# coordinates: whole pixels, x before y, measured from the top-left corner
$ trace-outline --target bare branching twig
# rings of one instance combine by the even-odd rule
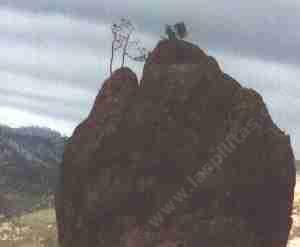
[[[123,18],[122,18],[119,23],[117,23],[113,24],[111,30],[112,30],[113,38],[111,49],[110,69],[110,73],[112,74],[114,57],[117,50],[122,50],[122,58],[121,67],[124,67],[126,60],[125,62],[126,57],[127,57],[134,61],[139,62],[144,62],[146,59],[148,53],[146,49],[141,46],[141,42],[138,40],[131,41],[131,38],[135,30],[135,28],[131,21],[127,19]]]

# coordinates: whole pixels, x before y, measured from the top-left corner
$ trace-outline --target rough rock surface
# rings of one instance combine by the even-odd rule
[[[151,246],[202,246],[217,247],[221,246],[282,247],[286,245],[291,224],[291,214],[295,181],[295,166],[289,136],[282,132],[273,122],[260,95],[251,89],[244,88],[234,79],[222,72],[215,59],[208,56],[196,46],[183,41],[161,41],[146,61],[140,86],[134,73],[127,68],[118,69],[109,79],[105,81],[88,118],[76,128],[66,147],[63,160],[61,182],[56,198],[56,208],[60,242],[62,247],[103,246],[107,247],[118,246],[134,247]]]

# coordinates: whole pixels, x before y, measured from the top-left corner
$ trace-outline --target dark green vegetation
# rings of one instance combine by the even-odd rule
[[[184,22],[180,22],[173,25],[166,25],[165,29],[165,33],[167,36],[169,40],[183,39],[187,37],[188,33]]]

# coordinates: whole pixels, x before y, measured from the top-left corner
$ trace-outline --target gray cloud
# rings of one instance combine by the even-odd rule
[[[108,23],[124,14],[134,20],[141,30],[158,35],[162,30],[164,24],[174,22],[180,19],[184,20],[188,23],[195,40],[212,49],[229,50],[233,53],[250,56],[256,56],[261,58],[299,64],[299,60],[295,55],[294,50],[299,49],[300,33],[296,31],[300,23],[300,5],[298,1],[294,0],[270,0],[266,2],[256,0],[254,1],[229,3],[225,1],[214,2],[207,0],[174,1],[168,0],[163,2],[156,0],[146,3],[141,1],[133,0],[123,1],[115,0],[95,1],[97,0],[81,1],[68,0],[60,1],[54,1],[30,0],[25,2],[16,0],[3,1],[7,5],[29,10],[40,11],[46,13],[59,13],[71,15],[95,21]]]
[[[70,107],[63,105],[63,102],[55,103],[51,102],[51,107],[56,107],[56,111],[54,108],[50,108],[46,101],[31,100],[26,97],[23,97],[9,94],[5,95],[0,92],[1,98],[0,102],[2,107],[12,107],[16,109],[24,109],[35,114],[40,115],[44,115],[49,116],[55,119],[63,119],[69,122],[78,122],[82,119],[77,116],[81,113],[80,109],[74,108],[75,106]],[[57,126],[58,131],[60,126]],[[37,125],[40,123],[34,123]]]
[[[87,115],[87,109],[92,106],[86,102],[85,104],[81,104],[78,102],[72,103],[68,101],[64,100],[56,101],[49,97],[47,98],[33,97],[29,94],[24,94],[17,92],[13,92],[6,90],[0,90],[0,106],[9,106],[13,107],[17,109],[25,109],[30,111],[36,114],[47,115],[53,118],[64,119],[71,122],[79,122],[83,118],[79,116]]]

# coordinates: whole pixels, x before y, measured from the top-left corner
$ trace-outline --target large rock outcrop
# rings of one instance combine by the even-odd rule
[[[282,247],[286,245],[291,223],[291,216],[295,178],[294,154],[291,148],[289,136],[282,132],[273,122],[260,95],[253,90],[242,87],[237,81],[222,72],[215,59],[208,56],[196,46],[183,41],[161,41],[146,61],[140,85],[134,73],[127,68],[118,69],[110,78],[105,81],[88,118],[76,128],[65,149],[60,185],[56,198],[56,208],[60,242],[62,247],[103,246],[107,247],[120,246],[133,247],[170,245],[191,247],[198,246],[221,246]]]

